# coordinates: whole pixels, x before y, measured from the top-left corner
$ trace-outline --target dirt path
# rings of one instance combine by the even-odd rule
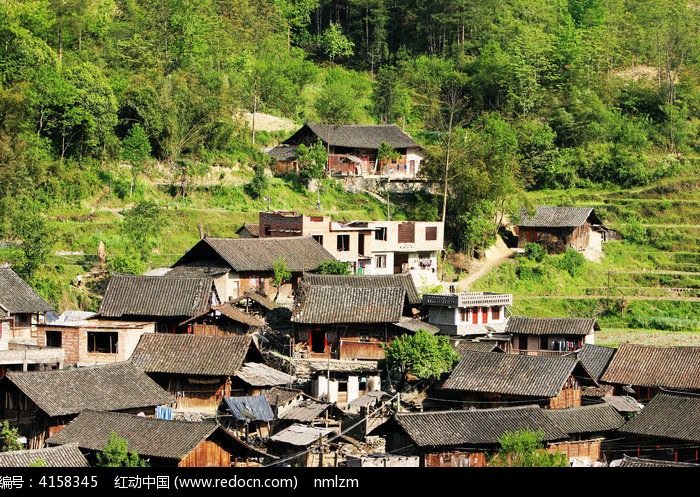
[[[514,254],[514,250],[507,247],[501,237],[497,237],[496,243],[487,250],[482,261],[478,261],[474,263],[476,269],[472,272],[464,279],[459,281],[460,291],[468,291],[474,282],[488,273]]]

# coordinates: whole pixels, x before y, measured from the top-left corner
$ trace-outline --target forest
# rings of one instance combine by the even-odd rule
[[[51,228],[45,221],[74,220],[86,198],[112,198],[137,206],[126,215],[133,242],[115,242],[122,258],[113,268],[143,268],[158,231],[150,232],[157,215],[146,201],[157,171],[178,181],[207,174],[213,168],[243,171],[253,187],[235,194],[214,190],[230,200],[225,209],[236,210],[236,199],[260,196],[270,158],[261,150],[286,138],[283,132],[251,131],[242,113],[265,113],[302,123],[308,120],[336,124],[398,124],[429,152],[422,174],[444,186],[439,195],[422,198],[418,214],[426,219],[446,219],[447,245],[468,255],[492,244],[500,219],[517,211],[527,192],[639,187],[697,170],[700,104],[700,4],[677,0],[142,0],[27,0],[0,3],[0,236],[9,257],[29,277],[46,261]],[[166,193],[172,198],[185,193],[173,183]],[[17,240],[25,242],[25,251],[9,250]],[[142,238],[153,234],[150,247]]]

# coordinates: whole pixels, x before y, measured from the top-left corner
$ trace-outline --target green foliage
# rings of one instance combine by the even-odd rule
[[[108,442],[102,450],[96,454],[96,467],[146,467],[146,462],[144,459],[140,458],[137,452],[128,452],[128,440],[118,436],[117,432],[111,432]]]
[[[278,287],[284,283],[289,282],[292,276],[291,270],[288,267],[284,259],[276,259],[273,264],[273,284]]]
[[[568,467],[568,462],[566,454],[562,452],[558,452],[551,454],[547,453],[543,446],[544,431],[540,429],[535,431],[527,429],[503,433],[498,439],[500,447],[498,451],[488,462],[488,466],[495,467]]]
[[[562,257],[555,260],[555,265],[560,269],[567,271],[573,279],[574,278],[580,275],[583,269],[585,262],[584,256],[579,252],[569,247]]]
[[[270,184],[270,180],[266,173],[266,168],[262,165],[259,164],[255,166],[254,175],[250,182],[244,186],[246,191],[253,199],[257,199],[267,194]]]
[[[46,462],[44,459],[40,458],[27,465],[29,466],[27,467],[44,467],[46,466]]]
[[[536,243],[529,242],[524,245],[524,255],[529,259],[536,262],[543,262],[547,256],[546,250],[540,244]]]
[[[338,57],[347,57],[353,55],[354,43],[347,38],[342,32],[342,28],[339,24],[331,22],[328,28],[323,33],[320,40],[320,45],[326,55],[328,56],[331,63]]]
[[[17,242],[21,254],[20,267],[19,273],[27,279],[31,279],[35,273],[47,260],[53,248],[55,237],[47,222],[43,207],[34,199],[27,197],[18,202],[12,211],[9,224],[8,235]]]
[[[326,166],[328,163],[328,156],[327,149],[319,139],[309,148],[302,144],[297,147],[296,154],[296,158],[300,165],[299,172],[301,177],[311,179],[320,179],[326,176]]]
[[[406,377],[409,373],[421,379],[438,379],[442,374],[450,371],[459,362],[459,356],[454,350],[447,336],[439,335],[434,335],[420,328],[415,334],[408,334],[392,340],[389,345],[384,345],[386,364],[390,370],[402,374],[402,384],[405,383]]]
[[[343,275],[350,274],[350,263],[336,260],[323,261],[316,270],[317,273],[322,274],[330,274]]]
[[[121,226],[123,235],[129,240],[131,247],[140,257],[143,262],[147,262],[150,260],[151,252],[158,242],[160,234],[165,227],[166,219],[160,207],[155,203],[148,201],[144,201],[137,204],[123,213],[124,219]]]
[[[19,435],[18,429],[10,425],[6,419],[0,426],[0,452],[5,452],[24,449],[23,448],[22,444],[18,441]]]
[[[142,258],[140,253],[132,249],[128,249],[123,253],[118,253],[114,255],[109,255],[106,260],[108,270],[112,273],[129,274],[134,274],[139,275],[144,273],[147,269],[147,263]]]
[[[387,163],[398,158],[402,155],[384,140],[379,145],[377,152],[377,161]]]

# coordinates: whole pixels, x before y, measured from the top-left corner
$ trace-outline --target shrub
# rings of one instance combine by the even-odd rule
[[[546,251],[540,244],[530,242],[525,244],[524,249],[525,256],[529,259],[538,262],[543,262],[547,255]]]
[[[576,277],[580,275],[586,260],[581,253],[571,248],[568,248],[564,255],[556,261],[556,265],[559,269],[567,271],[572,277]]]

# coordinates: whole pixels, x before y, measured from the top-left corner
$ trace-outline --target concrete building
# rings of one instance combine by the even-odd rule
[[[437,294],[422,294],[423,308],[427,310],[427,321],[434,326],[438,326],[443,334],[460,336],[475,335],[483,335],[488,333],[504,331],[510,311],[508,307],[512,305],[512,295],[483,292],[465,292],[461,293]]]

